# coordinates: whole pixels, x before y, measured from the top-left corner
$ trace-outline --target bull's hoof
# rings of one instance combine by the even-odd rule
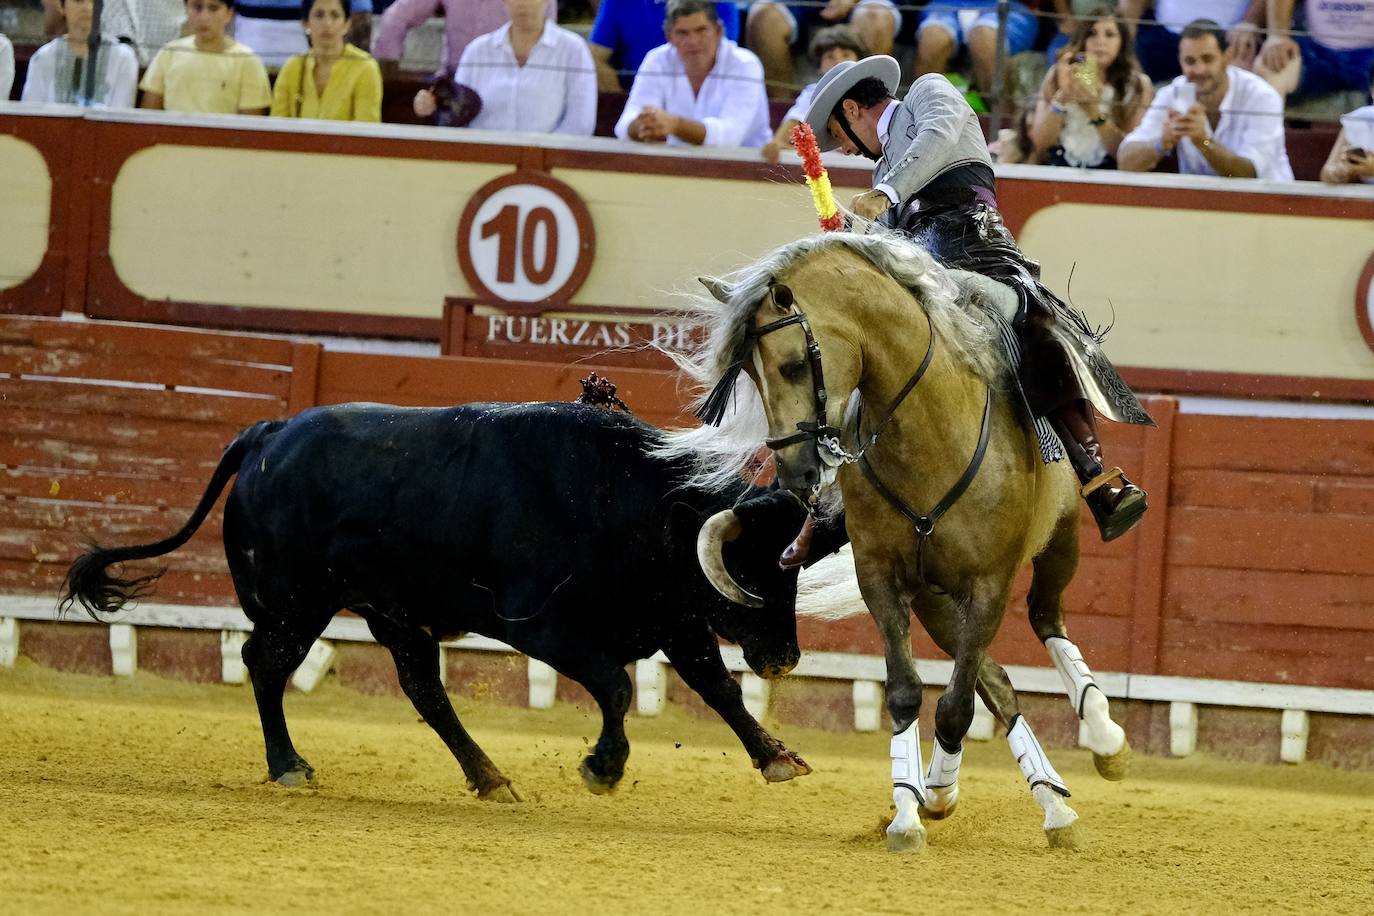
[[[1074,850],[1084,848],[1087,842],[1080,826],[1076,821],[1066,826],[1044,829],[1049,848]]]
[[[620,777],[612,778],[597,773],[591,766],[592,757],[588,757],[583,760],[579,766],[579,772],[585,785],[589,791],[596,795],[606,795],[612,792],[620,781]]]
[[[1122,748],[1113,755],[1100,755],[1094,752],[1093,759],[1096,770],[1101,777],[1109,781],[1122,781],[1128,774],[1133,753],[1128,741],[1123,741]]]
[[[274,774],[269,771],[266,781],[288,788],[299,788],[311,786],[315,783],[315,770],[303,761],[301,761],[296,765],[283,772]]]
[[[498,784],[477,794],[480,801],[509,804],[523,802],[523,798],[511,783],[507,782]]]
[[[761,768],[761,772],[766,781],[770,783],[789,781],[794,778],[811,774],[813,770],[799,755],[792,751],[784,748],[769,762]]]

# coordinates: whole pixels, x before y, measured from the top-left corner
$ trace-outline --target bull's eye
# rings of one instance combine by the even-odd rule
[[[795,382],[802,379],[807,369],[807,361],[798,359],[784,364],[781,368],[780,372],[783,378],[788,381]]]

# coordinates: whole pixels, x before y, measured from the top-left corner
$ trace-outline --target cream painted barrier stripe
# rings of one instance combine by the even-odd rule
[[[36,147],[15,137],[0,134],[0,225],[3,229],[3,242],[0,246],[0,290],[11,289],[22,284],[37,272],[47,251],[50,231],[52,180],[45,159]]]
[[[1104,672],[1095,674],[1096,682],[1110,698],[1239,707],[1374,716],[1374,691],[1297,685],[1286,685],[1168,676]],[[229,631],[249,631],[253,627],[241,610],[233,608],[154,604],[144,604],[120,614],[119,624]],[[882,683],[887,677],[882,657],[843,653],[805,652],[792,676]],[[52,600],[30,596],[0,596],[0,617],[54,622],[93,623],[88,616],[72,614],[59,620]],[[1055,669],[1008,665],[1006,669],[1016,690],[1032,693],[1062,694],[1064,688]],[[346,641],[373,642],[365,621],[353,618],[335,618],[321,638]],[[952,661],[917,660],[917,673],[927,685],[947,685],[952,669]],[[515,651],[501,641],[479,636],[468,636],[441,644],[446,648],[491,651]],[[722,646],[722,656],[730,671],[749,672],[738,647]],[[669,664],[660,652],[651,660]]]

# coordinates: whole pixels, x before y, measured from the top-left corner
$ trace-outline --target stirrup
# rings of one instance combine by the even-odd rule
[[[1107,471],[1104,471],[1086,483],[1081,486],[1081,496],[1086,499],[1094,493],[1114,480],[1120,478],[1124,484],[1130,485],[1125,479],[1123,470],[1119,467],[1114,467]]]

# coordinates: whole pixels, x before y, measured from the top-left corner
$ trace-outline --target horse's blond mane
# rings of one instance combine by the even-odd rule
[[[919,245],[903,236],[878,232],[865,235],[837,232],[812,236],[782,246],[723,279],[730,293],[725,303],[705,294],[686,297],[681,319],[706,331],[698,344],[684,351],[669,353],[694,389],[693,405],[700,405],[733,362],[753,321],[757,305],[772,283],[803,259],[833,249],[845,249],[858,254],[910,292],[929,315],[937,336],[959,362],[996,388],[1006,387],[1008,364],[981,296],[956,284],[950,273]],[[687,457],[696,469],[691,484],[721,490],[739,480],[740,474],[752,466],[767,431],[762,402],[750,377],[739,373],[732,403],[718,427],[704,426],[667,432],[658,453],[668,457]]]

